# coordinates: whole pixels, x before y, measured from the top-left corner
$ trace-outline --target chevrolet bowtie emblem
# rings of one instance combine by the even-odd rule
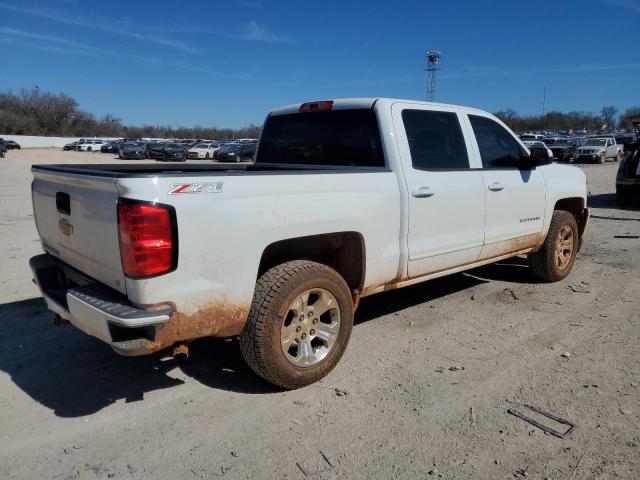
[[[60,220],[59,221],[59,228],[62,233],[66,236],[70,236],[73,232],[73,225],[69,224],[67,220],[66,219],[62,219]]]

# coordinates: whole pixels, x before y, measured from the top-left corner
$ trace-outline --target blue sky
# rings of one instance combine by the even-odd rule
[[[0,0],[0,91],[15,91],[38,84],[42,90],[65,93],[78,99],[80,107],[99,116],[110,113],[131,124],[238,127],[261,122],[269,108],[299,101],[339,97],[374,96],[425,99],[424,51],[434,49],[443,51],[435,100],[478,107],[492,112],[510,107],[521,113],[540,113],[544,86],[547,90],[546,110],[580,110],[597,112],[604,105],[612,104],[622,109],[640,104],[640,0],[494,1],[291,1],[231,0],[223,1],[166,1]]]

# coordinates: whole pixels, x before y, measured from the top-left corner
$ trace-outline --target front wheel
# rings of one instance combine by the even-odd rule
[[[616,162],[619,162],[621,159],[621,154],[619,151],[614,158],[615,163]]]
[[[240,337],[240,347],[245,360],[252,370],[269,382],[282,388],[291,389],[299,388],[315,382],[327,375],[335,366],[343,355],[350,337],[353,323],[353,302],[349,288],[344,280],[336,271],[325,265],[309,261],[297,260],[281,264],[270,269],[258,279],[247,323]]]
[[[539,251],[528,254],[528,265],[534,275],[547,282],[555,282],[564,279],[570,272],[575,261],[580,240],[575,217],[570,212],[562,210],[554,210],[549,230],[542,246]]]

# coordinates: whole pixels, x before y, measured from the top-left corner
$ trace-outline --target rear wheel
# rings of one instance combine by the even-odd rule
[[[240,337],[241,351],[248,365],[261,377],[273,384],[286,389],[296,389],[315,382],[327,375],[340,360],[350,338],[353,321],[353,303],[350,291],[343,278],[328,266],[314,262],[298,260],[284,263],[270,269],[258,279],[248,320]]]
[[[553,214],[550,227],[541,250],[528,254],[528,263],[531,270],[537,277],[548,282],[555,282],[564,279],[570,272],[575,261],[579,244],[579,237],[577,224],[574,216],[569,212],[562,210],[555,210]]]
[[[621,159],[621,153],[619,152],[617,152],[615,158],[614,156],[614,161],[617,162],[619,162]]]

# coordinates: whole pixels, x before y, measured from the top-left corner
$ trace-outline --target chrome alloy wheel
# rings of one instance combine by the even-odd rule
[[[555,256],[556,266],[559,270],[563,270],[570,264],[574,248],[574,237],[573,230],[569,225],[565,225],[561,228],[556,240],[555,251]]]
[[[281,330],[281,344],[285,356],[290,363],[299,367],[310,367],[319,363],[327,356],[334,346],[338,337],[340,326],[341,316],[339,304],[334,295],[325,289],[317,288],[307,290],[297,297],[289,306],[283,319]]]

